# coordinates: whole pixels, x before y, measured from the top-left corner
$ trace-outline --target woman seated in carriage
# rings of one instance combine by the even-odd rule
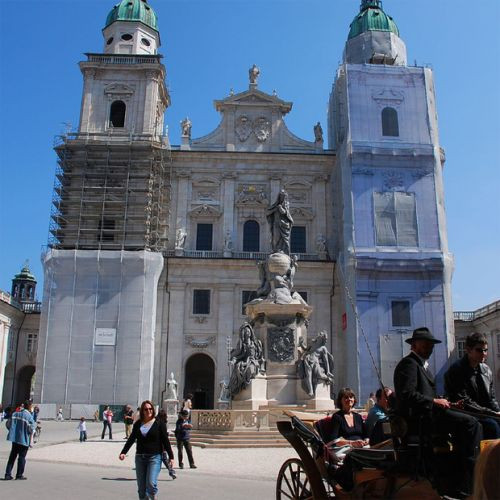
[[[349,446],[355,448],[360,448],[368,445],[368,438],[365,423],[360,414],[353,411],[355,405],[357,400],[354,392],[349,388],[344,388],[339,391],[336,401],[336,405],[339,411],[332,415],[316,422],[316,428],[323,440],[328,446],[341,447]]]

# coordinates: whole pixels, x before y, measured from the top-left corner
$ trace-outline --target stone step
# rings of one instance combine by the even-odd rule
[[[291,447],[289,443],[285,441],[281,442],[271,443],[264,442],[260,443],[251,442],[229,443],[221,442],[210,444],[212,443],[196,442],[191,441],[192,445],[202,448],[215,448],[219,449],[228,448],[284,448]]]

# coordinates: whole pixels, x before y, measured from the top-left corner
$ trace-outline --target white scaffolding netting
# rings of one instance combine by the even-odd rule
[[[157,289],[158,281],[163,265],[163,257],[161,253],[141,251],[59,250],[51,249],[45,257],[44,316],[41,321],[36,396],[41,403],[76,404],[134,404],[151,396]]]

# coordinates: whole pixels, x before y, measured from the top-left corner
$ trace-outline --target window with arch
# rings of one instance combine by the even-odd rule
[[[260,228],[259,223],[254,220],[249,220],[244,223],[243,230],[243,251],[248,252],[256,252],[260,251]]]
[[[111,104],[110,113],[110,124],[115,128],[123,128],[124,126],[125,120],[126,106],[124,102],[120,100],[116,100]]]
[[[398,114],[395,108],[387,107],[382,110],[382,135],[386,136],[399,137],[399,131]]]

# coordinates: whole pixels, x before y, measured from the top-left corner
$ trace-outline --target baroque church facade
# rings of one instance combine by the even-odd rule
[[[283,188],[288,193],[293,224],[290,252],[299,256],[294,288],[314,309],[308,327],[309,332],[328,331],[329,347],[335,358],[335,390],[348,384],[363,398],[377,387],[377,370],[385,384],[392,385],[392,370],[404,352],[404,341],[415,327],[427,325],[442,342],[431,360],[435,373],[443,369],[454,346],[450,287],[453,262],[448,250],[442,176],[444,154],[439,142],[432,70],[407,66],[406,47],[393,20],[385,13],[379,0],[364,0],[350,28],[343,59],[331,88],[326,139],[318,123],[314,143],[299,138],[289,131],[284,120],[293,104],[258,89],[258,67],[249,68],[249,88],[214,101],[222,121],[211,134],[193,139],[189,119],[183,120],[181,146],[171,146],[162,131],[170,97],[165,82],[166,70],[159,55],[160,39],[156,15],[146,0],[122,1],[111,10],[105,22],[103,53],[90,53],[80,66],[84,80],[79,128],[56,145],[58,163],[49,248],[44,257],[45,278],[38,350],[35,400],[43,404],[135,404],[145,399],[163,401],[167,378],[173,373],[181,394],[193,392],[195,408],[217,408],[220,382],[229,376],[228,357],[245,317],[244,307],[260,284],[257,265],[271,250],[265,212]]]

